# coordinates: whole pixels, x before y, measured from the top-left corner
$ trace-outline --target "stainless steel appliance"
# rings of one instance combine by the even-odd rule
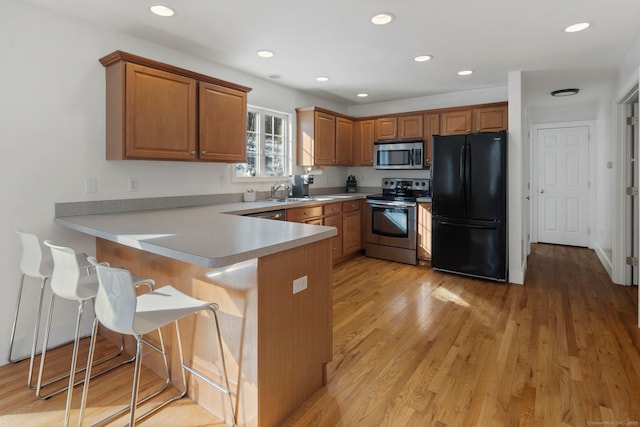
[[[431,194],[430,179],[384,178],[382,182],[382,194],[371,195],[367,196],[366,225],[366,237],[365,252],[367,256],[416,265],[417,261],[417,207],[416,198],[421,197],[427,197]]]
[[[305,174],[301,175],[290,175],[291,187],[291,196],[296,198],[307,197],[309,196],[309,184],[313,184],[313,175],[309,174]]]
[[[286,218],[286,209],[280,209],[278,210],[259,212],[244,215],[244,216],[261,218],[266,219],[279,220],[284,221]]]
[[[507,154],[506,131],[500,132],[445,136],[434,136],[432,170],[433,187],[432,210],[432,265],[433,269],[500,281],[507,281]]]
[[[403,140],[401,141],[379,141],[374,143],[374,169],[423,169],[424,140]]]

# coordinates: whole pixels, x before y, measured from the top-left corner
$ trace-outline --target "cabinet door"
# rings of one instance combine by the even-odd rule
[[[472,120],[472,110],[461,110],[459,111],[443,112],[440,114],[441,118],[440,123],[440,135],[466,134],[471,132],[472,126],[471,120]]]
[[[336,162],[337,165],[353,165],[353,122],[354,121],[340,117],[336,117],[336,135],[335,140]]]
[[[397,139],[397,117],[387,117],[385,118],[380,118],[375,120],[376,129],[375,130],[375,136],[376,140],[382,140]]]
[[[208,83],[200,82],[199,87],[199,159],[224,162],[246,162],[246,155],[247,98],[244,92]]]
[[[343,254],[342,251],[343,227],[342,214],[335,214],[337,215],[326,216],[323,221],[323,225],[336,227],[338,233],[336,237],[332,238],[332,256],[334,260],[341,258]]]
[[[473,110],[473,129],[477,132],[493,132],[508,129],[508,121],[507,116],[508,108],[506,105],[497,107],[477,108]]]
[[[345,212],[343,215],[343,255],[347,255],[358,251],[362,248],[361,243],[362,215],[360,210]]]
[[[432,143],[433,135],[439,134],[440,128],[440,114],[436,113],[431,114],[426,114],[424,119],[425,127],[424,133],[425,137],[425,145],[424,162],[425,166],[431,165],[432,153]]]
[[[418,259],[427,261],[431,260],[431,224],[432,220],[431,213],[431,203],[418,203],[418,248],[417,253]]]
[[[375,137],[375,120],[364,120],[356,122],[354,142],[354,166],[373,166],[373,152]]]
[[[335,152],[336,120],[335,116],[325,113],[316,111],[314,121],[314,133],[315,165],[334,165],[336,157]]]
[[[195,158],[196,142],[196,80],[152,68],[126,62],[125,107],[125,158],[190,160]]]
[[[424,130],[423,127],[423,116],[421,113],[420,115],[404,116],[400,116],[398,119],[398,133],[400,139],[405,139],[422,138]]]

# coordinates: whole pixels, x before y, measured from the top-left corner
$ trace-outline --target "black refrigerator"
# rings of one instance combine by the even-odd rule
[[[462,135],[434,136],[432,150],[432,267],[437,270],[499,281],[507,281],[507,148],[506,131]]]

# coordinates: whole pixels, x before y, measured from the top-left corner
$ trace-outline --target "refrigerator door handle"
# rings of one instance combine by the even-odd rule
[[[472,153],[470,144],[465,144],[465,208],[469,208],[470,201],[471,197],[471,178],[470,180],[471,172],[471,159]]]
[[[465,167],[464,169],[465,161],[465,144],[463,144],[460,149],[459,161],[460,161],[459,169],[460,191],[460,203],[462,208],[465,209]]]

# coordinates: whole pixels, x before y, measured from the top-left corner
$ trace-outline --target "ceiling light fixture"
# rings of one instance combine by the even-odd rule
[[[570,89],[565,89],[555,90],[549,93],[553,96],[558,97],[571,96],[579,93],[579,89],[575,88],[568,88]]]
[[[325,82],[329,80],[329,77],[323,76],[316,77],[316,79],[318,82]]]
[[[359,93],[358,92],[357,97],[364,98],[370,96],[366,93]]]
[[[418,55],[420,56],[416,56],[414,59],[415,62],[425,62],[430,60],[434,57],[430,55]]]
[[[389,13],[380,13],[375,15],[371,18],[371,22],[376,25],[384,25],[388,24],[393,21],[394,17],[394,15]]]
[[[463,71],[459,71],[456,73],[460,76],[464,76],[471,75],[473,72],[473,70],[461,70]]]
[[[582,23],[579,23],[566,27],[564,31],[568,33],[570,33],[582,31],[586,29],[590,26],[590,23],[586,22]]]
[[[270,58],[274,56],[274,52],[273,51],[265,50],[259,50],[255,53],[257,53],[257,55],[263,58]]]
[[[169,17],[174,15],[174,11],[168,7],[161,5],[155,5],[150,7],[150,11],[155,14],[162,17]]]

